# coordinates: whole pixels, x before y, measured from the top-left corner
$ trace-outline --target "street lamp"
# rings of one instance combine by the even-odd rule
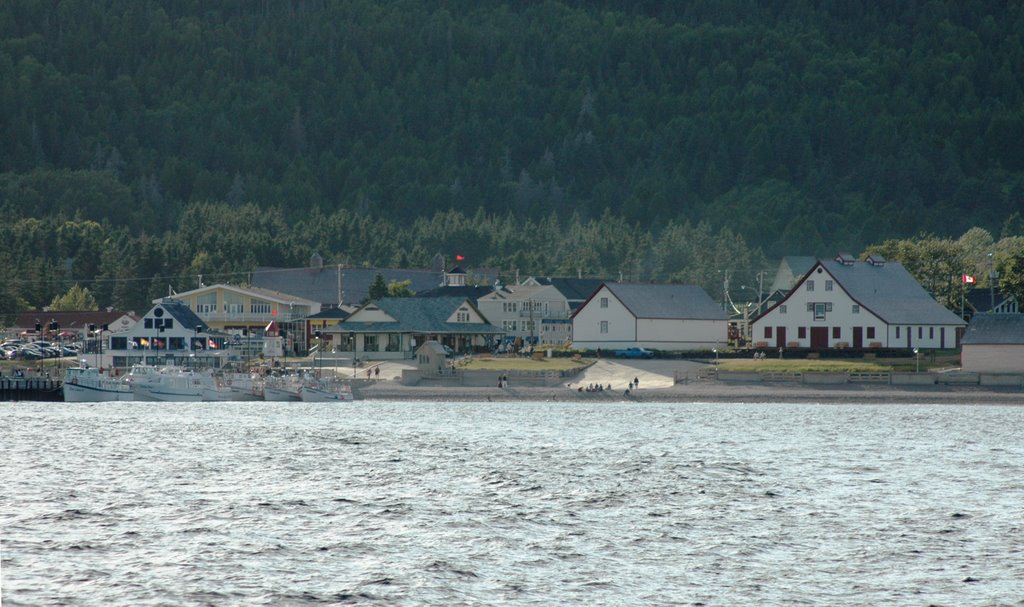
[[[914,348],[913,351],[915,355],[916,371],[918,374],[920,370],[920,365],[919,350],[918,348]]]
[[[323,347],[322,332],[318,330],[314,332],[314,335],[317,339],[318,354],[317,358],[318,362],[317,377],[318,379],[322,377],[322,357]]]
[[[358,360],[357,359],[356,337],[354,331],[350,331],[349,335],[352,348],[352,352],[353,380],[356,376],[356,372]]]
[[[195,336],[192,342],[191,347],[191,356],[193,364],[192,365],[195,369],[196,348],[198,341],[198,335],[206,328],[202,325],[196,325],[194,328]]]
[[[715,361],[716,367],[719,363],[719,358],[718,349],[714,347],[713,351],[715,355]]]

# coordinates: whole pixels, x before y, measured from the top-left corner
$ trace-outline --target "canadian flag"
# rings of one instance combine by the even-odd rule
[[[962,277],[962,282],[965,283],[976,283],[976,278],[973,276],[965,274],[963,274]]]
[[[458,261],[462,261],[465,259],[463,255],[459,254],[456,255],[456,260]]]

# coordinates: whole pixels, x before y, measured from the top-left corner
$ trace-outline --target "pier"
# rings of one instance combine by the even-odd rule
[[[0,379],[0,401],[63,401],[62,380],[35,377],[21,378],[11,378],[5,377]]]

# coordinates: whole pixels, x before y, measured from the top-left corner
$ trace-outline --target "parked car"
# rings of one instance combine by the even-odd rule
[[[654,353],[651,351],[641,347],[629,347],[631,348],[622,349],[615,351],[615,356],[619,358],[646,359],[650,359],[654,357]]]

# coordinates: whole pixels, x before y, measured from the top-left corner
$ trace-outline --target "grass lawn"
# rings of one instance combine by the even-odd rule
[[[721,361],[718,367],[724,371],[768,372],[796,373],[815,372],[890,372],[894,367],[890,364],[881,364],[877,361],[849,360],[833,360],[775,359],[766,358],[761,360],[735,359]]]
[[[860,372],[864,373],[881,372],[909,372],[918,370],[925,371],[932,369],[946,369],[959,366],[958,357],[939,356],[933,361],[930,356],[922,355],[919,362],[913,358],[855,359],[776,359],[768,358],[759,360],[745,359],[728,359],[720,361],[719,368],[726,371],[801,373],[808,372]]]
[[[459,362],[459,368],[471,370],[511,370],[534,371],[562,371],[589,366],[593,361],[589,359],[583,359],[579,361],[564,357],[536,360],[522,357],[494,358],[487,358],[473,357]]]

